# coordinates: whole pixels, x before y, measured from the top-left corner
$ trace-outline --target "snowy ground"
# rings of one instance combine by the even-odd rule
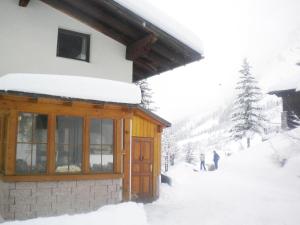
[[[170,173],[174,180],[173,187],[164,186],[162,189],[162,196],[157,202],[145,206],[149,224],[158,225],[174,224],[179,225],[207,224],[208,225],[271,225],[300,225],[300,138],[300,128],[297,131],[281,134],[248,150],[236,153],[230,157],[222,157],[220,163],[220,170],[211,172],[195,172],[191,166],[186,164],[182,164],[173,169]],[[287,162],[285,166],[281,168],[283,161]]]
[[[173,186],[162,185],[161,198],[156,202],[144,205],[133,203],[125,203],[114,206],[106,206],[95,212],[80,215],[38,219],[21,222],[9,222],[3,224],[12,225],[43,224],[56,225],[64,223],[75,225],[87,224],[136,225],[216,225],[300,225],[300,138],[300,128],[298,130],[280,135],[247,150],[236,153],[229,157],[221,156],[220,170],[211,172],[203,172],[195,171],[191,165],[181,163],[171,170],[169,175],[173,177]]]

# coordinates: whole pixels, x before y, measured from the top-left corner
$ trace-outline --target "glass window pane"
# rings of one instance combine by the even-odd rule
[[[90,129],[90,144],[101,144],[101,128],[102,120],[97,119],[93,119],[91,120]]]
[[[47,152],[47,131],[48,119],[47,115],[43,115],[30,113],[20,113],[18,119],[18,127],[17,148],[16,155],[16,173],[42,173],[46,172]]]
[[[33,145],[32,156],[32,172],[46,172],[46,168],[47,154],[47,145],[45,144],[35,144],[37,145]]]
[[[58,48],[57,55],[61,57],[64,57],[73,59],[77,59],[87,61],[89,60],[89,48],[90,36],[88,35],[75,32],[61,29],[59,29],[58,34]]]
[[[108,144],[112,145],[113,143],[113,121],[111,120],[102,120],[102,144]]]
[[[90,148],[90,167],[92,171],[101,171],[101,161],[102,163],[101,154],[101,145],[91,145]]]
[[[102,147],[102,170],[108,172],[113,172],[113,146],[111,145],[105,145],[103,146]]]
[[[16,172],[19,173],[29,173],[31,170],[31,157],[32,145],[30,144],[17,144],[16,161]]]
[[[19,119],[18,126],[18,137],[17,141],[20,142],[31,143],[32,141],[32,130],[33,118],[33,114],[29,113],[20,113],[19,116],[18,121]]]
[[[113,120],[92,119],[90,127],[90,168],[92,171],[99,172],[103,171],[104,172],[113,172],[113,143],[114,137],[113,124]]]
[[[82,118],[78,117],[57,116],[56,140],[56,172],[81,172],[82,156],[82,132],[83,122]]]
[[[35,114],[33,120],[34,118],[33,124],[34,122],[34,136],[33,134],[34,142],[37,143],[47,143],[47,135],[48,119],[47,115],[39,115]]]
[[[67,145],[63,145],[60,144],[56,145],[56,172],[68,172],[69,168],[68,166],[69,164],[69,146]]]
[[[72,146],[72,144],[69,149],[69,171],[72,172],[79,172],[81,171],[82,157],[82,145],[76,145]]]

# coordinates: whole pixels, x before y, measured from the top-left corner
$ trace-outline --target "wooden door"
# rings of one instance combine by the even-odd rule
[[[132,175],[131,173],[132,179],[131,181],[132,185],[132,200],[141,201],[147,201],[152,199],[153,195],[153,185],[152,187],[153,175],[152,173],[153,169],[153,138],[140,138],[134,137],[132,144]]]

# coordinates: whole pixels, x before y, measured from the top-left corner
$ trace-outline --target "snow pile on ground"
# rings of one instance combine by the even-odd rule
[[[277,225],[296,225],[300,224],[300,215],[299,213],[300,205],[300,141],[300,129],[280,134],[273,138],[249,149],[236,153],[229,157],[221,154],[220,167],[218,171],[208,172],[196,172],[194,166],[182,163],[178,165],[168,173],[173,179],[173,187],[162,186],[161,197],[158,201],[151,204],[145,205],[149,223],[155,225],[168,225],[172,224],[181,225],[192,224],[221,225],[264,225],[268,224]],[[281,163],[284,158],[286,163]]]
[[[139,104],[141,101],[141,92],[139,87],[133,84],[122,82],[84,76],[53,75],[43,74],[7,74],[7,75],[0,77],[0,91],[13,91],[54,96],[58,97],[73,98],[77,99],[94,100],[98,101],[118,103]]]
[[[56,225],[68,224],[69,225],[97,225],[101,224],[118,225],[122,224],[123,225],[147,225],[146,215],[142,204],[138,204],[130,202],[128,203],[124,203],[116,205],[111,205],[100,208],[98,211],[93,212],[84,214],[72,215],[66,215],[55,217],[43,218],[39,218],[30,220],[9,222],[3,223],[3,225]]]

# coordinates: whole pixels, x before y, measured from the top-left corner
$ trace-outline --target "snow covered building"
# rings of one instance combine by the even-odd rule
[[[269,94],[272,94],[282,98],[282,109],[283,111],[281,117],[281,125],[283,129],[292,128],[294,128],[295,122],[291,121],[295,115],[299,118],[300,118],[300,71],[298,76],[298,74],[297,74],[290,76],[287,77],[278,84],[271,88]]]
[[[161,133],[163,128],[170,126],[169,122],[139,106],[141,99],[141,92],[132,82],[158,74],[201,59],[202,51],[198,39],[178,25],[174,24],[141,1],[118,0],[0,0],[0,24],[1,28],[0,45],[2,50],[0,72],[0,215],[7,220],[21,219],[91,211],[105,204],[131,200],[143,200],[154,199],[159,196],[160,156]]]

